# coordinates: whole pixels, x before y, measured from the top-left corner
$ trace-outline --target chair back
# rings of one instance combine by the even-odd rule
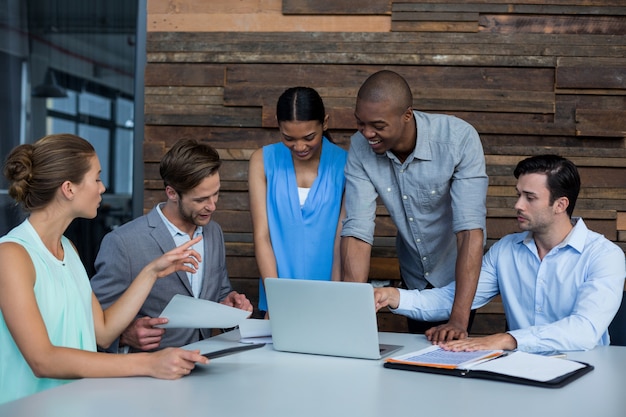
[[[611,345],[622,346],[626,346],[626,290],[624,292],[621,304],[616,315],[609,326],[608,330],[610,337]]]

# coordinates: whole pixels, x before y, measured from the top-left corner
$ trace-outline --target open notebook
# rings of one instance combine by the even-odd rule
[[[500,350],[465,352],[458,352],[446,351],[437,346],[432,346],[422,350],[387,359],[383,365],[387,368],[441,374],[461,377],[485,379],[551,388],[559,388],[566,385],[592,370],[593,366],[583,363],[560,358],[528,353],[520,351],[507,352]]]
[[[373,288],[370,284],[359,283],[268,278],[265,282],[274,350],[368,359],[379,359],[401,348],[403,346],[379,344],[377,322],[374,301]]]

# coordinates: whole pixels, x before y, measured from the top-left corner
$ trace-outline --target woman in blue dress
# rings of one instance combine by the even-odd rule
[[[74,246],[63,234],[74,218],[95,218],[105,188],[100,178],[100,163],[92,145],[82,138],[67,134],[47,136],[33,144],[19,145],[9,154],[3,171],[10,184],[9,193],[29,214],[28,218],[0,239],[0,403],[17,399],[83,377],[151,376],[168,379],[178,378],[189,373],[196,363],[207,363],[207,359],[195,351],[172,349],[151,353],[120,355],[96,352],[96,346],[106,347],[119,336],[135,317],[155,281],[159,278],[179,270],[194,272],[200,255],[190,248],[199,238],[188,242],[154,260],[144,268],[119,300],[104,312],[92,291],[86,271]]]
[[[340,280],[339,237],[343,215],[344,167],[348,152],[333,143],[327,130],[328,119],[322,99],[314,89],[306,87],[292,87],[282,93],[277,102],[276,116],[281,137],[281,142],[265,146],[252,154],[249,165],[249,190],[256,260],[261,277],[259,304],[259,310],[267,311],[263,280],[268,277],[279,278],[322,280]]]

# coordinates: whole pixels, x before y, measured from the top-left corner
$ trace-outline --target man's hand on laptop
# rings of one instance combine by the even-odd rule
[[[397,288],[391,287],[382,287],[380,288],[374,288],[374,295],[376,311],[378,311],[382,308],[387,307],[394,309],[398,308],[400,299],[400,294]]]
[[[253,310],[253,306],[244,294],[237,293],[236,291],[231,291],[226,297],[226,298],[221,301],[221,304],[251,312],[251,314]]]
[[[153,327],[154,326],[167,323],[167,318],[152,318],[147,316],[137,319],[129,325],[120,337],[120,346],[129,346],[135,349],[146,351],[155,349],[159,347],[162,337],[165,332],[165,329]]]

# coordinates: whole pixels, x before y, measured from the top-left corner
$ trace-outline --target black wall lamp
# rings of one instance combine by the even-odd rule
[[[67,97],[67,92],[62,87],[57,84],[56,78],[54,72],[51,68],[48,68],[46,72],[43,84],[41,84],[33,88],[31,94],[32,97],[49,98],[62,98]]]

